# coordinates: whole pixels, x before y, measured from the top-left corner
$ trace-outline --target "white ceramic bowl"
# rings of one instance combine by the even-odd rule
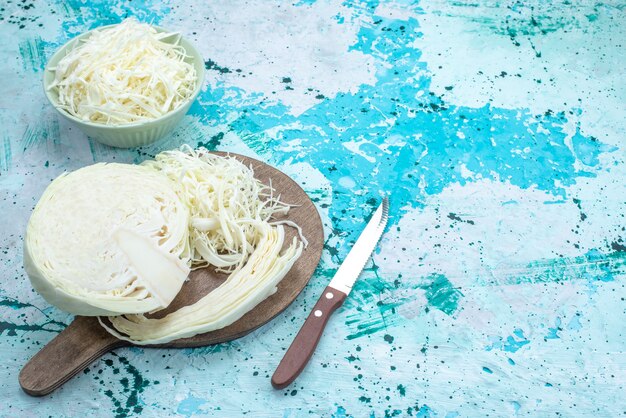
[[[185,50],[188,56],[187,61],[195,67],[198,76],[197,85],[192,95],[176,109],[154,120],[144,121],[125,125],[111,126],[85,121],[74,116],[59,107],[57,91],[47,89],[54,79],[54,72],[49,69],[54,68],[62,58],[66,55],[67,51],[72,50],[79,41],[86,39],[92,34],[93,30],[84,33],[74,38],[62,46],[49,60],[44,71],[43,81],[45,93],[50,102],[62,116],[74,124],[87,135],[104,144],[115,147],[130,148],[153,143],[173,130],[187,112],[201,90],[204,79],[205,66],[203,58],[191,43],[181,37],[180,44]],[[156,26],[152,26],[159,32],[171,32]],[[109,25],[97,28],[98,30],[114,26]]]

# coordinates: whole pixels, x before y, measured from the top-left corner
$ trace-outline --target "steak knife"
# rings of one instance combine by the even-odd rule
[[[348,295],[383,233],[388,219],[388,200],[386,196],[373,215],[356,242],[315,305],[292,343],[279,364],[271,379],[272,386],[277,389],[281,389],[292,383],[305,367],[312,355],[319,341],[331,314],[342,305]]]

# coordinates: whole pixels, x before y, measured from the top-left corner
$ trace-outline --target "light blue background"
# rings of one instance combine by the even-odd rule
[[[626,203],[624,138],[626,131],[624,51],[626,19],[623,3],[503,1],[342,2],[338,1],[262,2],[38,1],[14,2],[1,7],[0,124],[0,356],[0,390],[4,416],[195,416],[404,416],[437,417],[476,416],[617,416],[625,413],[626,341],[625,337]],[[284,314],[254,333],[230,343],[192,350],[121,349],[105,356],[53,394],[36,400],[21,392],[16,379],[22,365],[71,321],[71,317],[52,307],[32,290],[21,264],[22,239],[29,214],[46,185],[60,173],[100,161],[136,162],[184,143],[243,153],[271,163],[295,178],[315,201],[325,223],[326,243],[322,261],[308,287]],[[181,32],[196,44],[207,61],[206,87],[179,128],[160,143],[134,150],[115,150],[92,141],[62,120],[46,102],[41,86],[42,68],[55,49],[73,36],[98,26],[118,22],[128,15]],[[279,392],[270,388],[269,377],[317,298],[362,228],[362,221],[385,191],[392,199],[391,225],[354,291],[332,320],[308,368],[292,386]]]

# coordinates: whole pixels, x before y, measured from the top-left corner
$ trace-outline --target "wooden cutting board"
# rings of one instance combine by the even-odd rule
[[[230,153],[247,165],[251,165],[257,178],[267,185],[270,181],[283,202],[298,205],[290,210],[288,215],[281,219],[288,219],[300,225],[309,244],[290,271],[278,286],[278,291],[253,309],[232,325],[219,330],[150,347],[166,347],[181,348],[205,346],[234,340],[247,334],[271,320],[288,307],[306,285],[314,272],[320,260],[324,240],[322,223],[319,215],[311,200],[298,184],[285,174],[266,164],[251,158]],[[132,345],[107,333],[100,325],[95,317],[83,317],[77,316],[71,324],[40,351],[24,366],[19,375],[19,383],[26,393],[33,396],[42,396],[51,393],[104,354],[116,348]],[[162,314],[166,314],[183,306],[192,304],[224,282],[227,274],[217,273],[211,267],[193,271],[172,304]],[[286,227],[286,246],[297,233],[292,228]]]

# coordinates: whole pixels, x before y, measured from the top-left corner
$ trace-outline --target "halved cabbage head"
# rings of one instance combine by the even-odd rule
[[[33,286],[48,302],[70,313],[89,316],[152,312],[167,307],[178,292],[189,273],[190,253],[188,238],[189,211],[176,195],[176,184],[148,167],[112,163],[92,165],[58,177],[47,188],[31,215],[24,242],[24,264]]]

